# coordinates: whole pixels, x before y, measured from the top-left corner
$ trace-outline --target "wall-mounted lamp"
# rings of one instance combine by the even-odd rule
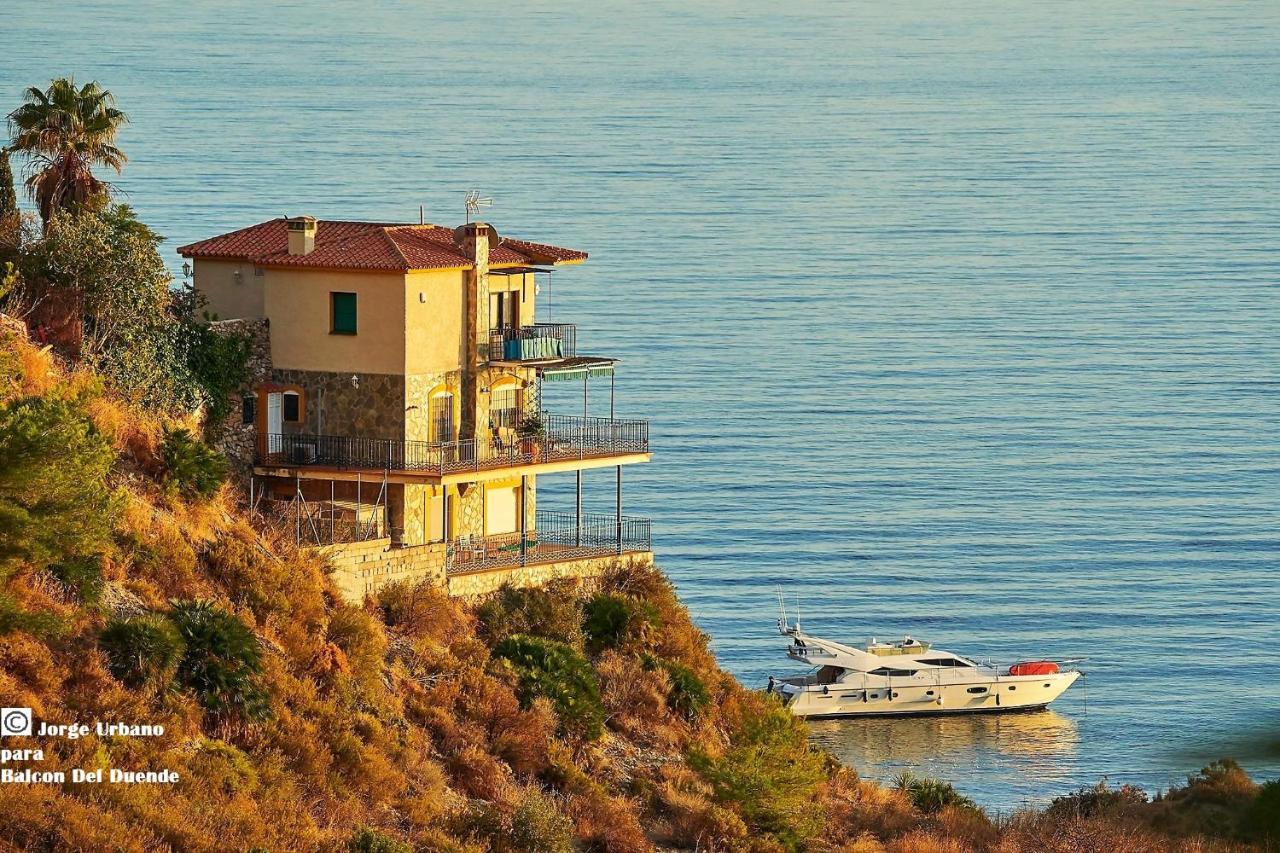
[[[427,300],[425,292],[419,292],[419,302],[425,304]]]
[[[192,273],[192,268],[190,262],[184,262],[182,266],[182,272],[184,278],[189,278]]]
[[[360,385],[359,375],[353,374],[351,378],[351,384],[354,389],[359,389],[359,383]]]

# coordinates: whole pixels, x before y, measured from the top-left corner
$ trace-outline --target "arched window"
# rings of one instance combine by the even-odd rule
[[[455,441],[453,393],[446,391],[442,391],[432,395],[429,401],[429,412],[431,436],[431,441],[443,443]]]
[[[490,402],[490,415],[491,425],[495,428],[512,428],[516,426],[519,419],[520,405],[520,390],[517,384],[512,383],[492,388]]]

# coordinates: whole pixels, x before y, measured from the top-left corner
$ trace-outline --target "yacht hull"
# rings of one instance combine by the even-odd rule
[[[1081,676],[1079,672],[1068,671],[1050,674],[1026,676],[1008,676],[943,684],[933,679],[895,679],[888,683],[878,679],[861,679],[856,683],[820,685],[783,681],[774,689],[785,698],[787,707],[794,715],[809,718],[830,718],[864,716],[916,716],[973,713],[1003,713],[1044,709]]]

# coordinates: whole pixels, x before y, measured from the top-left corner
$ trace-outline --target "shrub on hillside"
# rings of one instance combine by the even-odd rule
[[[551,799],[536,789],[529,789],[513,811],[501,804],[480,802],[466,812],[458,816],[459,831],[484,847],[489,853],[573,853],[576,849],[573,836],[573,822],[559,811]]]
[[[412,853],[413,848],[409,844],[402,842],[375,830],[368,828],[361,828],[353,836],[346,846],[349,853]]]
[[[933,779],[921,778],[904,771],[894,781],[894,787],[907,794],[915,807],[925,814],[935,814],[948,807],[976,809],[976,804],[970,799],[960,794],[952,784]]]
[[[707,677],[718,668],[709,648],[708,637],[693,624],[686,609],[668,579],[656,568],[650,564],[632,562],[619,564],[608,570],[601,580],[602,591],[621,595],[642,603],[647,611],[653,613],[653,624],[662,626],[660,631],[650,631],[645,639],[646,651],[666,659],[676,661]]]
[[[1209,764],[1197,773],[1189,775],[1185,786],[1171,789],[1156,801],[1153,809],[1161,815],[1158,819],[1162,829],[1178,835],[1203,834],[1220,837],[1236,837],[1243,834],[1243,825],[1258,793],[1258,787],[1235,760],[1223,759]]]
[[[1046,811],[1048,815],[1059,818],[1072,816],[1087,818],[1130,811],[1137,807],[1147,804],[1149,796],[1140,788],[1129,784],[1113,789],[1103,780],[1094,785],[1083,787],[1073,793],[1054,799]]]
[[[0,591],[0,636],[16,632],[23,632],[45,639],[56,637],[65,633],[67,629],[66,622],[55,614],[46,612],[29,612],[21,607],[15,598],[7,592]]]
[[[691,721],[697,719],[711,702],[710,692],[700,678],[689,668],[677,662],[649,657],[646,661],[647,667],[660,669],[667,674],[671,685],[667,698],[668,706],[674,711]]]
[[[387,639],[378,621],[361,609],[347,605],[339,605],[332,610],[327,631],[328,640],[341,649],[348,661],[354,678],[367,692],[377,689],[381,682],[387,648]]]
[[[208,601],[184,601],[175,604],[172,617],[186,647],[177,672],[179,680],[194,692],[206,711],[218,716],[237,714],[248,720],[264,719],[270,713],[268,697],[259,680],[262,669],[262,651],[256,636],[237,618]]]
[[[689,765],[710,784],[716,801],[734,808],[750,828],[767,835],[775,842],[789,849],[799,850],[822,829],[825,816],[816,800],[817,786],[826,776],[824,756],[809,747],[805,728],[774,699],[744,693],[733,708],[725,708],[732,725],[729,748],[721,755],[715,756],[696,748],[689,755]]]
[[[85,415],[77,402],[43,397],[25,397],[0,407],[0,502],[0,579],[23,561],[40,569],[55,563],[105,551],[110,545],[112,525],[118,506],[106,481],[115,455],[107,442]]]
[[[381,587],[377,593],[377,601],[383,619],[388,626],[412,637],[427,639],[440,643],[465,635],[471,627],[469,618],[456,599],[451,598],[445,591],[428,582],[413,584],[398,582]]]
[[[111,620],[100,634],[99,643],[107,657],[109,669],[115,677],[127,686],[136,689],[146,686],[161,687],[171,683],[185,654],[186,645],[176,626],[167,618],[157,613]]]
[[[178,326],[171,315],[170,275],[158,249],[161,238],[136,219],[129,207],[119,204],[104,209],[54,214],[41,235],[22,246],[20,263],[25,300],[50,299],[50,294],[77,307],[83,319],[82,355],[121,395],[157,409],[187,408],[197,400],[177,348]]]
[[[1271,780],[1261,786],[1256,797],[1243,818],[1242,827],[1246,836],[1261,842],[1270,849],[1280,849],[1280,780]]]
[[[597,679],[588,661],[578,652],[567,644],[543,638],[519,634],[506,638],[494,648],[494,657],[507,662],[518,677],[518,690],[522,706],[527,707],[538,697],[545,697],[552,702],[563,730],[572,732],[588,740],[595,740],[602,734],[604,714]]]
[[[602,593],[589,600],[584,607],[583,628],[588,650],[595,654],[606,649],[618,648],[631,638],[640,636],[649,627],[659,624],[659,617],[655,608],[645,602],[620,594]]]
[[[245,387],[249,379],[248,363],[250,352],[250,340],[246,335],[229,333],[213,326],[211,315],[205,310],[206,298],[197,291],[189,290],[176,297],[173,313],[179,320],[177,347],[180,358],[207,411],[206,424],[215,432],[233,409],[235,395]]]
[[[571,582],[555,581],[542,588],[520,588],[505,586],[478,607],[476,613],[482,635],[491,645],[496,645],[512,635],[520,634],[548,638],[579,646],[581,635],[581,613],[576,589]]]
[[[210,498],[220,487],[227,477],[227,463],[224,456],[195,437],[185,427],[172,430],[166,430],[162,447],[165,481],[170,488],[189,498],[195,497]]]
[[[49,300],[79,311],[83,332],[78,351],[123,397],[152,409],[188,411],[203,402],[215,423],[229,414],[232,394],[247,380],[248,340],[213,329],[200,296],[191,291],[175,293],[158,245],[164,239],[138,220],[128,205],[96,205],[74,212],[55,212],[42,232],[21,236],[16,252],[15,275],[11,276],[9,302],[18,307]]]
[[[71,557],[52,566],[50,572],[62,583],[76,592],[80,599],[86,603],[95,603],[100,596],[104,585],[102,570],[102,554]]]

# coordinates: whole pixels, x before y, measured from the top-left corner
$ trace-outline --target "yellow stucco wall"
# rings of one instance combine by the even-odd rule
[[[272,355],[275,368],[355,373],[405,374],[405,276],[399,273],[301,270],[271,268],[266,271],[265,314],[271,322]],[[331,334],[330,292],[354,292],[357,296],[357,335]]]
[[[264,286],[265,276],[256,276],[254,265],[241,261],[226,261],[206,259],[196,259],[193,265],[193,279],[195,288],[208,299],[207,310],[222,320],[260,318],[264,316]]]
[[[463,325],[465,321],[464,289],[466,272],[462,270],[412,272],[404,277],[404,318],[405,372],[412,374],[426,374],[459,369],[465,352]]]

